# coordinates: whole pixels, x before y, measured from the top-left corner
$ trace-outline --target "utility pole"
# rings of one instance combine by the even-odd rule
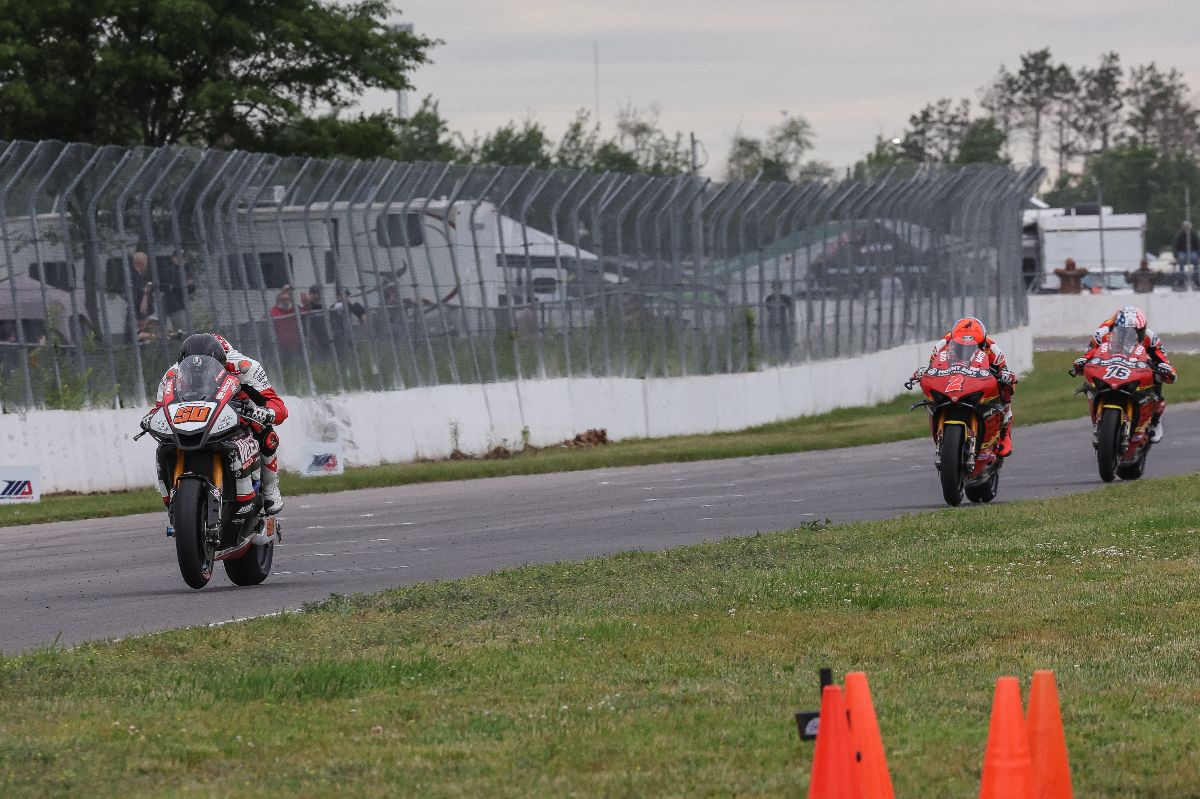
[[[402,89],[396,91],[396,116],[400,119],[406,119],[408,116],[408,111],[407,92]],[[391,26],[392,33],[398,33],[411,34],[415,31],[412,23],[396,23]]]

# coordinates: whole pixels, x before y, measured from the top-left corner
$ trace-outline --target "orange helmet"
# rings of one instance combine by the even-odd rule
[[[951,333],[950,340],[954,343],[983,345],[987,337],[986,330],[982,322],[974,317],[964,317],[954,324]]]

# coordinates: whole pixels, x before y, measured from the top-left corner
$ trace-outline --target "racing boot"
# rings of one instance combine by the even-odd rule
[[[269,461],[263,464],[261,475],[261,490],[264,500],[264,509],[267,515],[273,516],[279,513],[283,508],[283,500],[279,489],[278,460],[277,455],[272,455]]]
[[[1003,458],[1012,455],[1011,425],[1011,421],[1005,423],[1000,435],[999,450],[999,456]]]
[[[1161,416],[1156,416],[1152,421],[1149,431],[1150,438],[1149,439],[1151,444],[1157,444],[1164,438],[1164,427],[1162,421]]]

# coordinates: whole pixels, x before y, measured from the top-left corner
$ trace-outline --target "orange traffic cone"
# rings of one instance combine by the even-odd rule
[[[1052,671],[1039,670],[1034,672],[1029,698],[1027,725],[1030,751],[1032,760],[1036,799],[1073,799],[1065,737],[1054,675]]]
[[[819,722],[808,795],[809,799],[862,799],[855,768],[855,755],[847,718],[846,707],[841,686],[829,685],[823,688]]]
[[[862,672],[852,672],[845,675],[845,694],[852,742],[858,756],[857,771],[863,799],[894,799],[894,791],[888,770],[880,732],[872,701],[867,676]]]
[[[1022,710],[1019,683],[1015,677],[1000,677],[996,684],[984,759],[980,793],[980,799],[1035,799],[1032,766],[1026,729]]]

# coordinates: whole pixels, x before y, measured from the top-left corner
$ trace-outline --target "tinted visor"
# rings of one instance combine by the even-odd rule
[[[1121,353],[1127,354],[1133,351],[1141,341],[1135,328],[1127,327],[1118,327],[1112,331],[1110,347],[1111,351]]]
[[[948,357],[950,363],[970,363],[979,351],[978,344],[970,343],[970,344],[953,341],[948,344]]]
[[[175,400],[183,402],[206,401],[214,401],[226,374],[224,366],[213,357],[197,355],[185,358],[178,366],[175,387]]]

